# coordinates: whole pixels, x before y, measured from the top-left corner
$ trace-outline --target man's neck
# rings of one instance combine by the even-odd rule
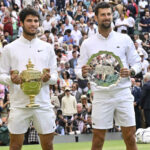
[[[109,35],[109,33],[113,30],[111,28],[107,29],[103,29],[99,28],[99,32],[103,37],[107,38]]]
[[[36,37],[36,35],[30,36],[32,35],[28,35],[24,33],[23,32],[23,37],[28,40],[30,41]]]

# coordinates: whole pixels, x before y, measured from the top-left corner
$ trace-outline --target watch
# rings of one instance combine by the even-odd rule
[[[130,77],[135,77],[136,74],[134,70],[132,69],[130,69]]]

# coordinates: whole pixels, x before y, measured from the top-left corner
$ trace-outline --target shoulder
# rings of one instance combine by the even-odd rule
[[[128,41],[132,41],[129,35],[127,34],[120,33],[115,31],[112,32],[114,32],[114,36],[115,36],[120,40],[125,40],[125,42]]]
[[[49,49],[53,49],[53,46],[49,43],[42,40],[38,38],[37,39],[36,44],[37,42],[39,46],[40,45],[44,47],[51,48]]]
[[[73,100],[76,100],[75,96],[71,95],[70,94],[70,98]]]
[[[143,86],[142,89],[146,89],[146,88],[150,87],[150,81],[146,82]]]
[[[94,35],[90,37],[89,37],[83,41],[82,45],[86,45],[84,46],[88,45],[87,46],[94,42],[95,40],[96,38],[97,40],[97,34]]]
[[[10,48],[16,45],[20,42],[20,38],[17,39],[10,43],[5,46],[5,48]]]

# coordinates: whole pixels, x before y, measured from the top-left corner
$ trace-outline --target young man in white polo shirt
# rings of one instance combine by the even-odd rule
[[[121,80],[117,85],[112,87],[108,90],[105,88],[98,88],[96,84],[91,84],[91,89],[93,93],[92,112],[93,139],[92,144],[92,150],[102,150],[105,138],[106,130],[113,127],[113,117],[115,120],[115,124],[121,126],[122,133],[126,146],[127,150],[137,150],[136,142],[134,135],[136,130],[135,127],[135,117],[133,103],[133,97],[130,88],[131,84],[130,79],[130,75],[138,74],[141,70],[141,65],[140,58],[137,53],[135,49],[134,44],[128,35],[126,35],[113,31],[111,27],[112,17],[112,13],[109,3],[102,2],[97,4],[95,8],[95,17],[98,23],[98,33],[94,36],[85,40],[81,46],[80,52],[80,56],[78,60],[78,65],[76,68],[76,73],[79,78],[86,78],[91,67],[87,63],[89,59],[95,54],[102,51],[106,51],[114,53],[114,55],[119,56],[122,62],[124,67],[120,71]],[[131,69],[128,67],[131,66]]]
[[[50,102],[49,88],[49,84],[55,84],[57,81],[57,72],[56,57],[53,49],[51,45],[37,38],[36,37],[37,30],[39,26],[39,16],[38,12],[31,8],[25,8],[19,13],[22,29],[23,27],[23,35],[18,39],[4,47],[0,61],[0,83],[4,84],[9,85],[10,99],[10,113],[8,122],[8,126],[10,134],[10,150],[21,150],[22,145],[24,140],[24,134],[27,130],[29,126],[30,120],[32,120],[35,128],[39,134],[40,138],[41,145],[43,150],[53,150],[53,146],[52,144],[53,138],[53,134],[55,130],[55,117],[52,106]],[[28,64],[29,57],[33,63],[35,69],[41,71],[41,73],[44,68],[48,71],[41,76],[42,82],[42,86],[39,94],[35,96],[35,103],[40,105],[40,108],[26,108],[26,105],[29,104],[29,96],[24,94],[20,87],[21,79],[19,75],[14,73],[14,70],[18,70],[19,73],[26,69],[26,64]]]

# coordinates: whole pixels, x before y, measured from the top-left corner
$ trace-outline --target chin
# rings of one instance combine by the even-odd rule
[[[111,26],[111,24],[102,24],[102,27],[106,29],[110,28]]]

